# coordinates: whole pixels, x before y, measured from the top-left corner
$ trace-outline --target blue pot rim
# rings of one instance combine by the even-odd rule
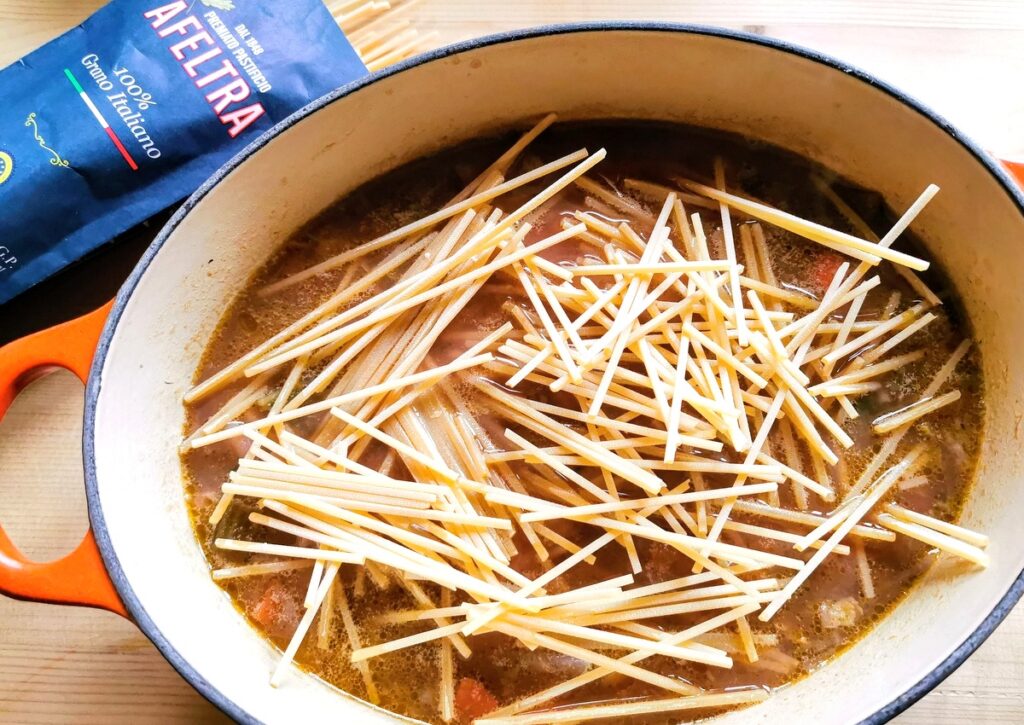
[[[152,641],[171,666],[203,696],[237,722],[258,724],[259,720],[213,686],[177,650],[155,624],[129,583],[110,539],[99,500],[95,456],[95,418],[98,397],[102,388],[102,370],[111,341],[127,304],[146,269],[183,219],[220,181],[277,136],[316,111],[371,84],[422,65],[474,49],[542,37],[565,34],[616,31],[665,32],[714,37],[780,50],[837,70],[891,96],[932,122],[965,148],[996,179],[1024,216],[1024,195],[1000,164],[947,120],[921,102],[872,75],[828,55],[784,41],[721,28],[698,25],[656,22],[607,21],[556,24],[495,34],[449,45],[414,57],[340,87],[314,101],[275,125],[228,161],[182,204],[151,244],[119,291],[98,344],[86,387],[83,433],[83,458],[89,518],[99,550],[110,577],[137,626]],[[968,638],[926,676],[864,720],[859,725],[882,725],[910,707],[957,669],[995,631],[1024,593],[1024,574],[1023,570],[991,611]]]

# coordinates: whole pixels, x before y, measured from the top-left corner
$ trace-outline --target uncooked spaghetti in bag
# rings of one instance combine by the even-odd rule
[[[158,0],[114,0],[78,26],[0,72],[0,304],[194,191],[216,168],[272,126],[326,92],[366,74],[365,68],[321,0],[209,0],[165,2]]]

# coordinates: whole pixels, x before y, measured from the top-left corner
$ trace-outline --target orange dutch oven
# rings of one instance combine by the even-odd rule
[[[276,690],[267,681],[276,653],[243,619],[212,580],[189,523],[177,450],[185,417],[181,401],[206,342],[224,311],[250,275],[291,232],[341,195],[387,170],[445,147],[555,111],[564,119],[636,119],[680,122],[719,129],[775,144],[820,162],[860,186],[879,191],[893,208],[905,208],[929,181],[943,188],[915,229],[961,295],[981,350],[988,403],[978,480],[964,514],[965,524],[990,534],[993,563],[984,573],[948,581],[928,573],[899,607],[848,652],[754,708],[717,717],[716,722],[884,722],[914,702],[963,662],[1006,615],[1024,591],[1024,548],[1019,535],[1024,506],[1024,449],[1017,437],[1024,411],[1021,331],[1024,327],[1024,199],[1005,169],[936,114],[882,81],[818,53],[760,37],[700,27],[615,23],[548,27],[491,37],[440,49],[336,90],[282,122],[216,173],[168,222],[112,303],[83,317],[0,348],[0,416],[27,380],[54,366],[68,368],[87,384],[83,449],[91,531],[70,555],[50,563],[29,562],[0,530],[0,591],[13,597],[104,608],[132,619],[188,681],[229,715],[244,722],[280,722],[347,717],[362,724],[400,720],[300,672]],[[1024,180],[1020,165],[1008,168]]]

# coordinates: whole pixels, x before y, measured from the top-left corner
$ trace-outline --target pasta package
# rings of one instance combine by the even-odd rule
[[[250,0],[114,0],[72,30],[0,71],[0,274],[0,304],[190,194],[219,166],[270,128],[321,95],[366,74],[365,66],[321,1],[257,2]]]

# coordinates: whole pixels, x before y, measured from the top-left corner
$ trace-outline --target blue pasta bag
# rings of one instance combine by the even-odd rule
[[[326,92],[366,74],[365,68],[321,0],[178,0],[114,0],[77,27],[0,72],[0,304],[194,191],[219,166],[270,127]]]

